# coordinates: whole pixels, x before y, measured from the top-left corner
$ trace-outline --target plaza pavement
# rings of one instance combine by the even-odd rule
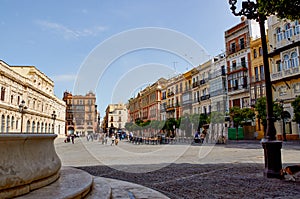
[[[103,165],[112,167],[116,167],[128,172],[146,172],[157,169],[172,163],[207,164],[234,163],[254,163],[263,164],[264,162],[263,150],[259,141],[231,141],[224,145],[207,144],[201,145],[191,145],[187,143],[183,143],[159,145],[149,145],[145,144],[141,145],[133,144],[124,140],[119,142],[118,146],[111,146],[109,142],[105,145],[98,141],[88,141],[84,138],[76,138],[74,144],[63,142],[64,138],[57,138],[55,141],[56,150],[62,161],[63,166],[84,166]],[[284,142],[282,148],[282,161],[283,165],[288,164],[300,163],[300,142]],[[122,168],[122,165],[145,165],[145,170],[138,171],[127,168]]]
[[[300,182],[299,177],[295,182],[269,178],[263,176],[264,161],[263,150],[259,141],[231,141],[225,145],[213,145],[209,144],[199,145],[180,144],[166,145],[137,145],[124,141],[120,142],[118,146],[102,145],[99,141],[87,142],[85,138],[81,138],[75,139],[75,144],[67,143],[63,143],[63,139],[58,138],[55,142],[57,152],[61,159],[64,166],[73,166],[86,171],[94,176],[98,176],[101,178],[117,179],[117,186],[107,181],[112,188],[112,196],[117,195],[117,198],[130,198],[123,190],[132,193],[133,190],[139,190],[134,192],[136,198],[161,198],[153,195],[151,190],[155,190],[170,198],[174,199],[223,198],[231,199],[239,198],[285,198],[296,199],[300,198]],[[283,166],[300,163],[300,143],[288,141],[283,143],[282,150],[282,160]],[[126,186],[121,186],[119,182],[125,181],[141,185],[142,189],[137,189],[125,183]]]

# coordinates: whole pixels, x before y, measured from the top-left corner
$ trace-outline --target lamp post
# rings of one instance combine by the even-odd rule
[[[276,130],[274,124],[275,119],[273,113],[273,103],[272,90],[270,76],[267,45],[265,29],[265,24],[266,16],[263,14],[258,12],[258,3],[248,0],[242,1],[242,9],[238,12],[236,12],[236,6],[237,0],[229,0],[230,8],[235,16],[245,16],[249,19],[258,21],[260,29],[263,55],[263,60],[265,75],[266,102],[267,110],[267,125],[265,137],[262,141],[262,145],[264,150],[264,154],[265,166],[264,175],[269,178],[281,178],[280,171],[282,167],[281,156],[281,152],[282,142],[276,140]]]
[[[26,101],[22,100],[20,105],[19,106],[19,111],[21,114],[21,133],[23,133],[23,118],[25,111],[27,108],[25,105],[25,102]]]
[[[284,106],[284,101],[282,100],[280,100],[281,115],[282,123],[283,132],[282,135],[282,139],[283,141],[287,141],[286,136],[285,121]]]
[[[53,118],[53,122],[52,133],[54,133],[55,124],[56,116],[57,116],[55,111],[54,110],[52,114],[51,115],[52,120]]]

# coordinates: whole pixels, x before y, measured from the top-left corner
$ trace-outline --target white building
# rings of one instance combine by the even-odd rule
[[[125,125],[127,121],[128,117],[128,112],[125,104],[120,103],[118,104],[109,104],[106,109],[106,116],[107,126],[107,132],[111,133],[120,130],[125,131]]]
[[[34,66],[10,66],[0,59],[0,88],[1,86],[0,111],[1,122],[0,129],[0,133],[21,133],[21,129],[23,133],[53,133],[64,135],[65,133],[65,103],[54,95],[54,82]],[[19,107],[22,101],[25,108],[22,115],[19,109]]]

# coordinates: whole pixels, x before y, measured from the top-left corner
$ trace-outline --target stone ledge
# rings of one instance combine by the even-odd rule
[[[54,199],[52,198],[59,199],[77,199],[83,198],[90,192],[93,182],[93,178],[91,175],[84,171],[70,167],[62,167],[62,168],[60,172],[60,178],[56,181],[55,182],[44,187],[31,192],[25,195],[23,195],[19,197],[16,198],[19,199],[35,199],[39,198],[48,199]]]
[[[58,136],[54,134],[30,134],[8,133],[6,134],[0,134],[0,198],[9,198],[24,194],[49,184],[56,180],[59,176],[59,171],[61,166],[61,162],[55,151],[54,144],[54,139]]]

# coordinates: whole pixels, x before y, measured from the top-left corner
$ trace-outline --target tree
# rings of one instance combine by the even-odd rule
[[[300,96],[296,97],[295,99],[291,104],[293,108],[294,112],[294,116],[293,120],[300,125]]]
[[[224,113],[218,111],[214,111],[212,112],[211,113],[209,119],[209,120],[212,125],[211,124],[212,131],[211,129],[212,135],[213,138],[214,136],[214,131],[215,133],[214,127],[216,124],[218,128],[218,124],[223,123],[225,120]],[[219,130],[217,127],[217,137],[219,134],[218,130]],[[222,135],[223,137],[223,132]]]
[[[300,19],[300,0],[257,0],[258,4],[258,11],[266,16],[273,15],[277,15],[279,18],[284,19],[284,18],[292,20],[299,19]]]
[[[264,128],[264,132],[266,132],[267,122],[266,115],[266,97],[263,97],[258,99],[255,106],[255,110],[257,113],[256,117],[257,117],[263,126]],[[280,120],[283,109],[278,103],[273,102],[273,115],[276,121]]]
[[[255,116],[255,112],[251,109],[249,108],[245,108],[241,109],[240,107],[232,107],[231,109],[230,107],[230,112],[229,112],[232,123],[233,121],[234,126],[236,129],[236,138],[238,141],[238,128],[239,126],[244,124],[248,122],[250,120],[254,121],[253,120]]]

